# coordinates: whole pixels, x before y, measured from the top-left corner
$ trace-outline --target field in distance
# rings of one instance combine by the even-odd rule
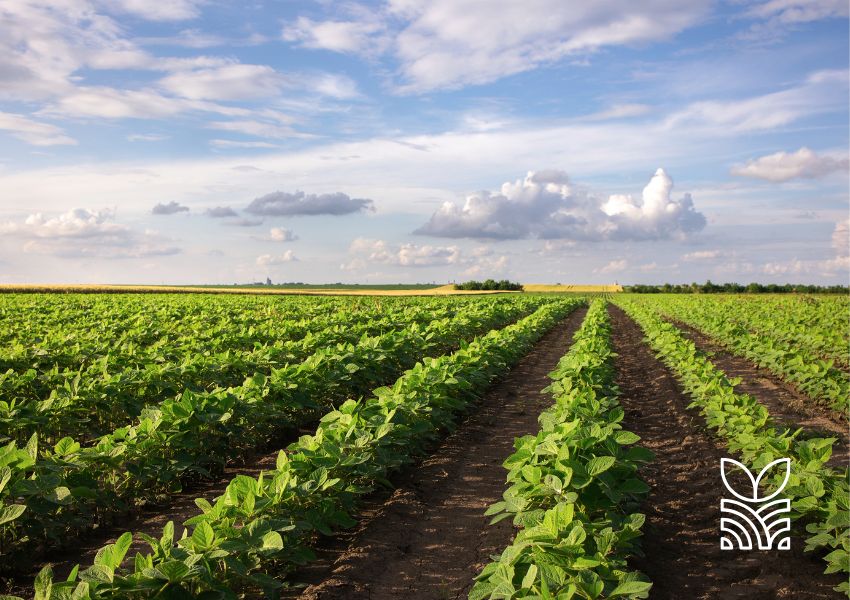
[[[418,284],[405,285],[401,284],[377,285],[372,286],[365,284],[334,284],[311,286],[270,285],[220,286],[180,286],[75,284],[69,285],[45,284],[0,284],[0,293],[211,293],[240,294],[369,295],[407,296],[454,295],[507,293],[516,293],[503,291],[455,290],[453,284],[449,284],[437,286]],[[622,292],[622,285],[524,284],[525,292],[601,293]]]

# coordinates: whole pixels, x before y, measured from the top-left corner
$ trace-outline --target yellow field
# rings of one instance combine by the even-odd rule
[[[578,285],[568,284],[560,285],[538,284],[523,284],[524,288],[526,292],[561,292],[584,293],[606,293],[623,292],[622,285],[607,284],[603,285]]]

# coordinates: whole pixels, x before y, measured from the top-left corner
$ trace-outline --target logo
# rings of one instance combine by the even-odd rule
[[[752,549],[767,550],[773,549],[774,543],[779,550],[790,550],[790,518],[781,516],[790,513],[790,499],[775,499],[785,487],[790,475],[790,458],[777,459],[765,466],[755,478],[743,464],[733,459],[721,458],[721,477],[727,490],[735,499],[721,498],[721,534],[720,547],[724,550],[748,550]],[[781,474],[784,468],[784,475],[781,485],[768,495],[760,496],[759,484],[773,474]],[[735,489],[729,481],[737,471],[743,472],[749,484],[746,490]],[[739,476],[736,481],[744,479]]]

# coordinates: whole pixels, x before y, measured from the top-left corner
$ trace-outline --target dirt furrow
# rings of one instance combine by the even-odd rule
[[[848,423],[842,421],[836,414],[820,405],[764,369],[762,369],[745,359],[732,354],[698,330],[682,323],[674,322],[686,337],[694,342],[698,349],[709,354],[712,362],[730,378],[741,378],[741,383],[735,386],[736,391],[752,396],[767,408],[771,417],[777,424],[792,428],[803,428],[806,437],[833,437],[838,438],[833,446],[833,456],[828,464],[836,468],[847,466],[850,461],[848,454]]]
[[[539,391],[551,382],[547,376],[567,349],[587,310],[579,309],[548,333],[508,375],[490,389],[467,419],[424,461],[395,478],[396,490],[387,498],[374,498],[365,505],[357,530],[325,541],[320,550],[321,560],[297,574],[294,579],[314,583],[302,593],[301,599],[432,599],[465,598],[477,574],[493,554],[499,554],[516,533],[509,520],[491,526],[483,513],[489,505],[501,499],[505,486],[504,460],[513,450],[514,438],[538,431],[537,416],[551,404],[551,397]]]
[[[843,598],[831,588],[841,582],[841,577],[822,575],[826,564],[815,556],[803,553],[804,535],[794,530],[789,551],[722,551],[719,544],[720,501],[723,487],[720,477],[720,458],[727,455],[717,440],[706,431],[700,414],[687,408],[689,401],[670,372],[651,352],[639,327],[618,308],[612,305],[613,343],[617,355],[617,382],[621,390],[620,401],[627,413],[622,426],[641,436],[641,444],[655,452],[656,460],[641,469],[641,476],[652,489],[642,509],[647,516],[642,545],[644,556],[633,560],[632,566],[646,573],[654,583],[650,598],[664,600],[704,600],[745,598],[749,600]]]

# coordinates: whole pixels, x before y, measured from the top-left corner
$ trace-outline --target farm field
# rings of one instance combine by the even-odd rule
[[[135,293],[0,293],[0,594],[23,598],[472,598],[850,598],[850,496],[847,441],[850,387],[850,298],[824,295],[630,294],[599,286],[526,286],[526,293],[397,297],[385,294],[331,295]],[[789,551],[720,550],[720,463],[733,457],[755,473],[778,458],[790,458],[790,475],[782,493],[792,507]],[[764,491],[781,487],[784,474],[773,471],[761,482]]]

